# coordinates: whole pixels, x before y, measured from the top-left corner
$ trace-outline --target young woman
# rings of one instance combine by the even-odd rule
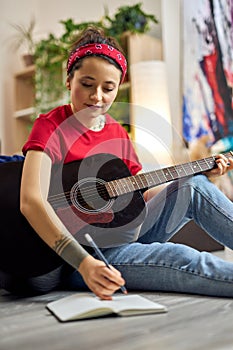
[[[127,67],[125,58],[120,48],[112,38],[107,38],[102,31],[96,28],[90,28],[82,33],[69,57],[67,65],[67,87],[70,91],[71,104],[57,107],[48,113],[38,116],[28,140],[23,148],[25,158],[22,177],[20,203],[22,213],[41,239],[64,260],[64,265],[47,274],[29,279],[30,288],[35,291],[46,292],[60,286],[77,290],[88,288],[101,298],[110,299],[112,294],[125,284],[128,289],[154,290],[193,293],[233,297],[233,264],[219,259],[211,254],[197,251],[184,245],[167,242],[182,226],[192,219],[213,237],[226,246],[233,248],[233,204],[208,180],[209,176],[220,175],[233,168],[233,160],[222,155],[216,156],[217,167],[203,175],[198,175],[182,181],[175,181],[164,190],[149,200],[146,206],[147,211],[140,227],[140,231],[136,237],[126,235],[126,240],[115,240],[117,227],[103,229],[104,234],[108,231],[108,238],[102,245],[102,251],[112,266],[109,270],[85,244],[84,240],[75,235],[69,225],[73,217],[73,211],[68,212],[68,226],[62,220],[63,211],[55,211],[48,198],[53,166],[60,164],[67,164],[84,159],[94,160],[97,155],[106,153],[121,159],[133,176],[141,171],[141,165],[126,132],[107,112],[114,101],[120,84],[124,79]],[[81,217],[80,228],[83,233],[89,232],[89,224],[84,224]],[[117,164],[109,169],[113,177],[118,168]],[[102,221],[103,213],[97,214],[98,220]],[[91,175],[87,174],[81,178],[85,181]],[[128,227],[128,223],[123,223],[123,237],[124,227]],[[83,172],[81,163],[78,173]]]

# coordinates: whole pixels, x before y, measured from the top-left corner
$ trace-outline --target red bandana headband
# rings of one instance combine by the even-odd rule
[[[114,60],[120,67],[122,71],[122,76],[121,83],[123,82],[127,69],[127,62],[123,54],[112,46],[105,44],[95,43],[91,43],[93,44],[89,44],[82,46],[78,47],[71,55],[67,63],[67,73],[69,74],[73,66],[76,62],[77,60],[90,55],[103,55],[108,57]]]

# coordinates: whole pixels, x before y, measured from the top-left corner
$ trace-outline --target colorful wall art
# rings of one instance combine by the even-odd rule
[[[183,76],[183,136],[187,144],[207,133],[211,145],[222,139],[232,139],[233,133],[233,97],[232,93],[233,83],[233,0],[183,0],[183,30],[183,60],[182,64]]]

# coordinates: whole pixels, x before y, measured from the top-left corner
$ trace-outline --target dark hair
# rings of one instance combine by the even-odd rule
[[[94,43],[105,44],[109,45],[113,47],[119,51],[124,55],[124,52],[122,48],[115,38],[106,36],[104,30],[100,28],[93,26],[89,26],[89,27],[83,30],[78,36],[71,46],[71,50],[69,56],[70,57],[76,49],[80,47],[85,45]],[[87,57],[83,57],[78,60],[74,65],[71,70],[69,74],[69,77],[73,78],[74,71],[80,68],[82,64],[82,61]],[[109,57],[102,55],[98,55],[98,57],[101,57],[105,59],[118,68],[122,73],[121,67],[114,60]],[[88,55],[88,57],[92,56],[96,56],[94,54],[92,55]]]

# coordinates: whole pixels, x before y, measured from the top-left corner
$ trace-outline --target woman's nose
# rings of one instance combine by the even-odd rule
[[[95,89],[91,94],[90,96],[93,101],[97,101],[97,102],[102,100],[102,93],[101,89]]]

